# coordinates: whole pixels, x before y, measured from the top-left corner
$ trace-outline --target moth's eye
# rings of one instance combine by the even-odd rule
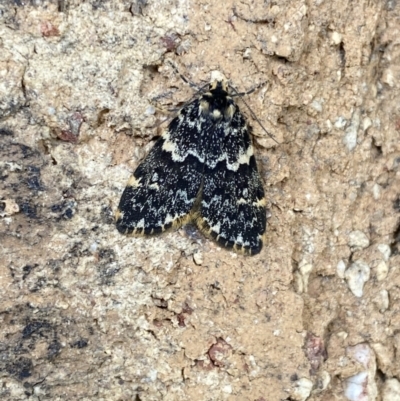
[[[151,181],[153,182],[157,182],[159,178],[158,174],[156,173],[155,172],[152,176]]]

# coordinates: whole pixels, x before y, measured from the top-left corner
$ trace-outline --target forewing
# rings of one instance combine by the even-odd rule
[[[122,195],[116,215],[117,227],[120,232],[127,234],[146,235],[157,234],[173,226],[179,226],[187,221],[200,189],[202,179],[203,165],[201,158],[198,130],[191,123],[191,119],[183,118],[179,114],[171,123],[167,130],[154,146],[145,159],[138,167],[130,179]],[[197,113],[194,102],[181,111],[186,114]]]
[[[210,235],[225,247],[232,248],[237,251],[253,255],[259,253],[262,247],[263,235],[266,228],[266,210],[263,186],[258,172],[248,128],[239,112],[230,123],[215,129],[216,135],[222,136],[225,131],[225,141],[219,148],[221,152],[216,163],[214,156],[210,162],[206,161],[203,182],[200,207],[197,219],[197,224],[205,233]]]

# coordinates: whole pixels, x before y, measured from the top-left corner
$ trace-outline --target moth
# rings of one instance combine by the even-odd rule
[[[261,251],[267,222],[266,213],[266,201],[262,183],[255,160],[250,127],[233,98],[236,94],[230,94],[228,81],[220,74],[214,74],[214,78],[205,92],[183,107],[130,178],[120,200],[116,216],[117,229],[124,234],[148,236],[161,233],[172,228],[177,228],[189,222],[194,222],[201,231],[222,246],[247,255],[255,255]]]

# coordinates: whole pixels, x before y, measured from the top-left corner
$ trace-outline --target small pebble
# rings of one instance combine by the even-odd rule
[[[148,106],[145,111],[145,115],[154,115],[156,110],[154,106]]]
[[[387,261],[389,258],[391,254],[391,250],[389,245],[385,244],[379,244],[377,247],[377,249],[381,252],[383,256],[385,261]]]
[[[331,33],[331,43],[335,45],[339,45],[342,41],[342,36],[339,32],[335,31]]]
[[[368,398],[365,398],[364,394],[366,393],[366,388],[368,380],[368,373],[365,371],[357,374],[353,376],[346,380],[345,395],[346,398],[351,401],[368,401]]]
[[[387,68],[387,69],[383,71],[381,78],[382,81],[391,87],[395,86],[394,85],[396,80],[392,70],[389,68]]]
[[[15,214],[19,212],[20,210],[19,205],[12,199],[7,199],[0,201],[4,206],[4,208],[1,212],[1,208],[0,211],[0,217],[10,216]]]
[[[318,393],[323,392],[328,386],[331,380],[331,376],[330,375],[327,371],[324,370],[319,373],[318,374],[316,384],[314,389],[313,392]]]
[[[364,262],[359,260],[351,264],[351,265],[345,272],[345,277],[347,281],[349,287],[351,291],[355,296],[360,297],[363,295],[363,289],[365,282],[369,281],[370,275],[370,267]]]
[[[378,184],[374,184],[372,191],[374,199],[376,200],[380,199],[381,195],[382,187]]]
[[[389,269],[387,263],[384,261],[380,261],[376,267],[376,277],[378,281],[382,281],[385,280],[388,274]]]
[[[291,399],[295,401],[304,401],[310,396],[313,385],[312,381],[306,378],[301,378],[294,383],[294,388],[291,395]]]
[[[346,349],[346,354],[354,360],[362,364],[363,370],[347,379],[344,388],[344,393],[346,398],[351,401],[369,401],[376,400],[378,390],[375,381],[376,367],[375,354],[368,344],[364,343],[361,343]]]
[[[322,99],[314,99],[311,104],[311,107],[318,112],[322,112],[323,108],[323,101],[320,100]]]
[[[363,130],[365,131],[372,126],[372,122],[370,118],[369,117],[365,117],[363,120]]]
[[[370,242],[368,238],[362,231],[357,230],[355,231],[350,232],[349,237],[348,245],[354,250],[367,248],[369,246]]]
[[[226,385],[222,387],[222,392],[224,392],[226,394],[231,394],[233,390],[231,385]]]
[[[346,264],[345,263],[343,260],[340,260],[337,265],[336,269],[337,275],[339,278],[344,279],[345,277]]]
[[[244,51],[243,58],[245,59],[249,59],[251,58],[251,54],[252,54],[251,48],[246,48],[245,53]]]
[[[340,116],[341,117],[338,117],[334,123],[335,128],[340,129],[344,128],[347,122],[347,120]]]
[[[393,366],[394,360],[394,352],[393,347],[385,345],[381,343],[372,343],[371,346],[375,353],[377,360],[379,369],[385,374],[386,373],[391,371],[391,366]]]
[[[302,261],[304,262],[300,262],[300,266],[299,269],[302,277],[303,285],[303,291],[306,292],[308,288],[308,282],[310,274],[311,273],[313,269],[313,265],[309,263]]]
[[[396,378],[392,378],[390,379],[386,379],[383,385],[382,400],[383,401],[400,401],[400,383]]]
[[[343,142],[349,151],[351,151],[356,147],[357,143],[357,134],[360,123],[360,113],[357,111],[355,111],[352,117],[351,123],[350,124],[345,131],[345,134],[343,138]]]
[[[388,291],[384,289],[380,291],[374,300],[374,302],[378,308],[381,313],[385,312],[389,307],[389,295]]]
[[[194,252],[193,259],[196,265],[202,265],[203,261],[203,254],[200,252],[196,252],[195,254]]]

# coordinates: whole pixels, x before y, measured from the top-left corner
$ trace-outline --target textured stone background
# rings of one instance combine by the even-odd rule
[[[265,1],[157,0],[118,1],[80,0],[41,1],[1,0],[0,11],[0,398],[6,400],[207,400],[296,401],[311,400],[400,401],[400,4],[395,1]],[[128,177],[153,144],[167,115],[161,111],[175,108],[195,95],[165,60],[172,59],[184,75],[197,83],[208,82],[210,71],[220,69],[241,92],[265,81],[267,85],[244,99],[267,129],[281,144],[274,143],[259,126],[239,98],[239,105],[254,127],[258,159],[270,205],[270,217],[266,245],[261,254],[249,259],[219,248],[191,227],[146,240],[122,237],[115,229],[112,217]]]

